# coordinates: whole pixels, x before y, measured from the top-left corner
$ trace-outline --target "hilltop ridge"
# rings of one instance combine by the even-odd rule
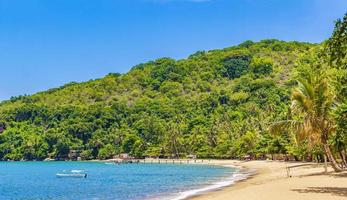
[[[234,158],[249,155],[260,155],[272,152],[286,152],[286,137],[275,138],[267,133],[267,123],[287,117],[290,86],[295,84],[293,80],[295,66],[301,56],[319,45],[299,42],[287,42],[276,40],[264,40],[259,42],[247,41],[239,45],[218,50],[196,52],[186,59],[176,60],[168,58],[162,58],[135,66],[126,74],[111,73],[105,77],[80,83],[70,83],[63,86],[28,96],[15,97],[0,103],[0,159],[27,160],[50,158],[66,159],[71,158],[70,151],[75,149],[83,159],[107,159],[123,151],[137,157],[151,156],[174,157],[195,154],[199,157]]]

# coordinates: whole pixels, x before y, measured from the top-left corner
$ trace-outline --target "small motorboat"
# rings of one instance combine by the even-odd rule
[[[87,173],[83,170],[69,170],[71,171],[64,170],[63,173],[57,173],[56,176],[58,178],[70,178],[68,177],[73,178],[87,178]]]

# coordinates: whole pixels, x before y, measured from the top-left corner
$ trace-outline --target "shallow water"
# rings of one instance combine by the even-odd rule
[[[211,189],[231,183],[234,176],[239,172],[235,169],[218,166],[204,165],[190,165],[184,164],[180,165],[168,164],[132,164],[112,165],[99,162],[0,162],[0,199],[5,200],[9,199],[14,200],[37,200],[41,199],[62,200],[78,199],[89,200],[118,200],[159,199],[179,199],[207,189]],[[88,178],[56,178],[55,174],[65,170],[76,170],[78,169],[86,170],[88,174]]]

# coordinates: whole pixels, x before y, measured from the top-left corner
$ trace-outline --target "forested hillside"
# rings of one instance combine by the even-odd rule
[[[154,156],[167,157],[184,157],[189,154],[194,154],[201,158],[238,158],[248,155],[255,157],[262,157],[267,154],[286,153],[302,158],[307,155],[306,145],[299,148],[292,146],[290,136],[285,134],[277,135],[269,134],[268,127],[272,122],[287,119],[290,114],[290,93],[292,86],[296,84],[295,79],[298,63],[311,63],[309,54],[321,46],[306,43],[271,40],[256,42],[247,41],[239,45],[219,50],[199,51],[185,59],[177,60],[162,58],[135,66],[126,74],[112,73],[103,78],[81,83],[70,83],[58,88],[28,96],[15,97],[0,104],[0,160],[41,160],[46,158],[69,159],[69,151],[76,150],[83,159],[105,159],[121,153],[129,153],[136,157]]]

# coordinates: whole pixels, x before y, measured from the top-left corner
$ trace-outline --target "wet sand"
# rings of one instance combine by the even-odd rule
[[[256,170],[254,174],[247,179],[217,191],[213,191],[190,198],[192,200],[269,200],[338,200],[347,199],[347,173],[333,173],[331,168],[328,169],[328,174],[324,173],[324,168],[322,164],[294,162],[264,161],[241,161],[225,160],[221,161],[217,160],[212,160],[211,164],[230,166],[234,165],[241,166],[246,169]],[[288,177],[286,167],[291,167],[289,175],[292,177]]]

